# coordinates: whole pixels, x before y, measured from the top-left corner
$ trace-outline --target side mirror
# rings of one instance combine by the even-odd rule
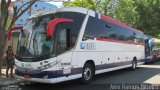
[[[10,41],[12,31],[19,30],[17,29],[23,30],[23,26],[17,26],[10,28],[7,33],[7,39]]]
[[[57,24],[67,22],[73,22],[73,20],[72,19],[62,18],[56,18],[52,20],[48,23],[47,30],[47,37],[51,37],[54,33],[55,28]]]

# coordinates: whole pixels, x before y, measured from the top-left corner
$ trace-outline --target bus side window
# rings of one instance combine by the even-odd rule
[[[99,23],[99,19],[93,18],[95,17],[90,16],[88,21],[86,27],[82,40],[83,41],[89,40],[93,40],[97,38],[100,38],[102,34],[100,30]]]
[[[71,35],[71,32],[70,34],[71,30],[69,29],[61,29],[59,32],[58,47],[57,45],[58,49],[57,47],[58,51],[58,54],[62,53],[70,49],[71,47],[71,37],[70,39]]]
[[[66,42],[67,44],[66,36],[66,31],[67,30],[63,29],[61,31],[60,29],[59,35],[58,44],[57,48],[58,46],[58,52],[61,53],[63,49],[64,50],[67,46]]]

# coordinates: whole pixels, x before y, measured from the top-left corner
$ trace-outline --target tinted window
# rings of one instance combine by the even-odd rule
[[[56,26],[56,31],[58,31],[57,43],[56,47],[57,45],[57,54],[60,54],[74,47],[75,43],[76,43],[79,32],[85,16],[85,14],[78,13],[74,12],[65,12],[62,14],[62,18],[66,18],[74,20],[72,21],[74,22],[65,23],[61,23]]]
[[[94,17],[89,17],[89,19],[84,33],[83,40],[88,40],[89,39],[94,40],[92,39],[102,37],[102,34],[99,29],[100,29],[99,23],[99,19],[93,18]]]
[[[85,31],[83,38],[83,40],[91,39],[93,40],[95,38],[102,38],[107,39],[118,40],[128,42],[144,43],[143,42],[143,33],[138,31],[131,30],[127,28],[113,24],[109,22],[104,21],[93,17],[89,17],[89,18]]]

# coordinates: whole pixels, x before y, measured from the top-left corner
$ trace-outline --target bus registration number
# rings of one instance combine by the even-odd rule
[[[25,78],[23,79],[30,79],[30,77],[31,76],[27,75],[22,76]]]

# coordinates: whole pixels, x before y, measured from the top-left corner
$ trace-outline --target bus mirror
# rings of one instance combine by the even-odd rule
[[[19,30],[23,30],[23,26],[16,26],[11,28],[10,28],[7,33],[7,39],[10,41],[12,31]]]
[[[47,28],[47,37],[51,37],[54,33],[55,28],[57,24],[67,22],[73,22],[73,20],[72,19],[62,18],[56,18],[50,21],[49,22]]]

